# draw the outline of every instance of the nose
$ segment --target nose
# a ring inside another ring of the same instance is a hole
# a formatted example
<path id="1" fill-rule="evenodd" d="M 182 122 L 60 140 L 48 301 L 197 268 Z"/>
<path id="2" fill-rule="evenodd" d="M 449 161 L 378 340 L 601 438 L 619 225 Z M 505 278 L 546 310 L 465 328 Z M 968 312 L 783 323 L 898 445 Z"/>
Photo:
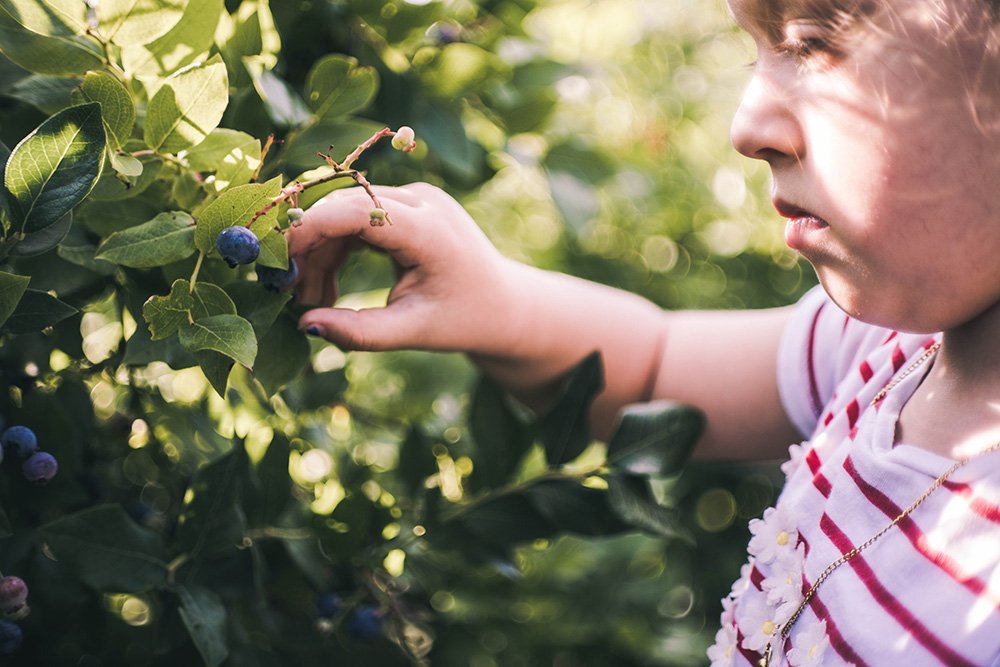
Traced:
<path id="1" fill-rule="evenodd" d="M 740 105 L 731 124 L 730 136 L 733 147 L 745 156 L 766 161 L 773 166 L 784 159 L 801 160 L 805 155 L 805 144 L 802 129 L 796 116 L 791 91 L 763 73 L 755 72 L 742 97 Z"/>

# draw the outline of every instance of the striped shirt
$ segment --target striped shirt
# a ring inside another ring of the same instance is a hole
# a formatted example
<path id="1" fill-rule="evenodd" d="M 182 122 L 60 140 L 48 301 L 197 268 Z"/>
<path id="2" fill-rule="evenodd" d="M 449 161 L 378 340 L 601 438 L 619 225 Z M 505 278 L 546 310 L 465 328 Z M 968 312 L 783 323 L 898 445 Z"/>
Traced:
<path id="1" fill-rule="evenodd" d="M 777 631 L 799 605 L 805 592 L 830 563 L 879 532 L 953 464 L 952 460 L 904 443 L 895 444 L 896 421 L 902 406 L 917 387 L 926 369 L 920 368 L 891 389 L 877 407 L 870 407 L 875 395 L 937 340 L 938 336 L 901 334 L 847 318 L 818 287 L 802 299 L 783 339 L 779 357 L 779 387 L 787 413 L 808 440 L 791 448 L 791 459 L 783 467 L 788 479 L 775 507 L 751 523 L 750 559 L 731 595 L 724 600 L 723 626 L 709 655 L 714 667 L 756 665 L 766 643 L 774 639 L 773 665 L 811 665 L 1000 666 L 1000 452 L 980 456 L 958 470 L 920 506 L 860 554 L 836 569 L 824 582 L 781 643 Z"/>

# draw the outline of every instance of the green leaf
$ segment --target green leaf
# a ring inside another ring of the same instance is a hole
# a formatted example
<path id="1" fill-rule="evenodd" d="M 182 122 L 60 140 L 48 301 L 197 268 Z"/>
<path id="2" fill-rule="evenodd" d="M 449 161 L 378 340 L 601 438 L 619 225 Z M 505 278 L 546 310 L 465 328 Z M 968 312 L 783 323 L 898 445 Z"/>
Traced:
<path id="1" fill-rule="evenodd" d="M 146 44 L 165 34 L 179 22 L 184 13 L 189 0 L 100 0 L 96 8 L 101 33 L 105 38 L 118 45 Z M 202 0 L 195 0 L 194 4 L 199 4 Z"/>
<path id="2" fill-rule="evenodd" d="M 224 9 L 224 0 L 197 0 L 187 2 L 183 16 L 167 33 L 149 44 L 125 46 L 122 50 L 122 59 L 125 70 L 132 74 L 163 76 L 174 72 L 181 67 L 189 64 L 208 51 L 212 46 L 219 18 Z"/>
<path id="3" fill-rule="evenodd" d="M 358 67 L 357 59 L 337 54 L 325 56 L 314 63 L 306 79 L 306 101 L 318 117 L 333 117 L 347 115 L 366 108 L 374 98 L 378 88 L 378 74 L 372 67 Z"/>
<path id="4" fill-rule="evenodd" d="M 14 311 L 3 326 L 3 330 L 9 333 L 19 334 L 36 332 L 53 325 L 75 314 L 78 310 L 43 291 L 27 289 Z"/>
<path id="5" fill-rule="evenodd" d="M 453 43 L 444 47 L 431 62 L 426 65 L 421 73 L 421 78 L 429 94 L 446 99 L 460 98 L 464 94 L 478 87 L 505 70 L 507 66 L 498 56 L 478 46 L 467 43 Z"/>
<path id="6" fill-rule="evenodd" d="M 229 376 L 235 364 L 233 360 L 222 354 L 209 350 L 204 350 L 194 353 L 194 357 L 206 378 L 215 391 L 221 396 L 225 396 Z"/>
<path id="7" fill-rule="evenodd" d="M 127 154 L 116 152 L 109 152 L 108 157 L 111 166 L 118 176 L 127 178 L 138 179 L 142 174 L 144 170 L 144 166 L 140 159 Z"/>
<path id="8" fill-rule="evenodd" d="M 505 392 L 495 383 L 484 377 L 479 382 L 473 395 L 469 421 L 469 425 L 476 447 L 473 455 L 474 469 L 469 481 L 474 488 L 495 488 L 507 483 L 524 455 L 530 448 L 533 442 L 533 435 L 528 424 L 521 420 L 508 403 Z"/>
<path id="9" fill-rule="evenodd" d="M 244 88 L 251 82 L 244 64 L 244 58 L 253 56 L 263 69 L 272 69 L 277 63 L 278 54 L 281 50 L 281 38 L 276 28 L 267 0 L 244 0 L 232 16 L 223 16 L 216 37 L 220 50 L 229 70 L 235 87 Z"/>
<path id="10" fill-rule="evenodd" d="M 689 457 L 705 426 L 704 414 L 694 408 L 667 401 L 648 403 L 628 406 L 623 412 L 618 425 L 608 444 L 607 461 L 611 467 L 635 474 L 657 475 L 670 475 L 678 472 Z"/>
<path id="11" fill-rule="evenodd" d="M 63 243 L 58 246 L 57 252 L 58 256 L 73 264 L 90 270 L 104 276 L 108 276 L 113 275 L 116 269 L 114 264 L 100 260 L 95 259 L 97 247 L 91 244 L 85 243 L 76 244 Z"/>
<path id="12" fill-rule="evenodd" d="M 138 158 L 141 168 L 141 172 L 138 177 L 124 177 L 115 170 L 113 161 L 109 159 L 112 166 L 111 170 L 106 169 L 98 180 L 87 201 L 116 201 L 135 197 L 143 192 L 155 183 L 164 165 L 163 159 L 156 155 L 143 155 Z M 157 206 L 158 211 L 166 206 Z"/>
<path id="13" fill-rule="evenodd" d="M 0 327 L 5 323 L 15 310 L 26 290 L 30 280 L 30 276 L 23 276 L 4 272 L 0 272 Z"/>
<path id="14" fill-rule="evenodd" d="M 247 184 L 260 164 L 261 144 L 259 140 L 243 132 L 218 127 L 203 141 L 188 152 L 187 157 L 188 164 L 192 169 L 202 172 L 214 172 L 214 175 L 205 182 L 218 192 L 230 187 Z"/>
<path id="15" fill-rule="evenodd" d="M 59 245 L 62 240 L 66 237 L 72 227 L 73 216 L 70 211 L 54 223 L 42 229 L 27 234 L 11 248 L 11 256 L 32 256 L 46 252 Z"/>
<path id="16" fill-rule="evenodd" d="M 228 103 L 229 85 L 225 66 L 217 55 L 202 65 L 185 70 L 166 80 L 149 102 L 144 129 L 145 142 L 156 151 L 173 153 L 200 143 L 219 124 Z"/>
<path id="17" fill-rule="evenodd" d="M 194 299 L 190 292 L 190 283 L 184 279 L 178 279 L 172 284 L 170 293 L 166 296 L 152 296 L 144 304 L 142 308 L 142 315 L 148 325 L 153 341 L 161 340 L 174 334 L 180 327 L 188 322 L 189 314 L 194 305 Z"/>
<path id="18" fill-rule="evenodd" d="M 239 315 L 250 322 L 258 339 L 263 338 L 292 296 L 289 292 L 276 292 L 265 289 L 258 283 L 241 280 L 226 285 L 225 289 L 235 303 Z"/>
<path id="19" fill-rule="evenodd" d="M 245 494 L 248 506 L 247 513 L 252 525 L 272 525 L 279 522 L 293 498 L 292 492 L 293 484 L 288 473 L 289 468 L 290 446 L 288 438 L 279 432 L 275 432 L 274 436 L 268 446 L 266 451 L 255 467 L 257 483 L 254 494 Z"/>
<path id="20" fill-rule="evenodd" d="M 136 593 L 151 590 L 163 584 L 166 578 L 168 553 L 163 540 L 158 534 L 134 523 L 119 505 L 101 505 L 60 518 L 40 528 L 38 534 L 58 561 L 73 572 L 83 583 L 99 591 Z"/>
<path id="21" fill-rule="evenodd" d="M 236 443 L 230 452 L 198 470 L 193 477 L 179 521 L 177 531 L 177 544 L 193 558 L 201 556 L 209 558 L 233 553 L 241 545 L 246 529 L 245 517 L 240 505 L 241 486 L 248 473 L 249 462 L 242 444 Z"/>
<path id="22" fill-rule="evenodd" d="M 310 118 L 309 110 L 294 88 L 268 68 L 262 61 L 261 56 L 252 56 L 243 58 L 243 64 L 250 77 L 256 91 L 264 103 L 265 110 L 275 124 L 285 127 L 293 127 L 307 122 Z"/>
<path id="23" fill-rule="evenodd" d="M 109 142 L 114 149 L 120 148 L 130 138 L 136 117 L 135 105 L 132 96 L 117 78 L 105 72 L 94 71 L 88 73 L 80 85 L 78 96 L 81 103 L 96 102 L 101 105 L 101 116 L 107 130 Z"/>
<path id="24" fill-rule="evenodd" d="M 223 229 L 239 224 L 245 225 L 250 221 L 255 213 L 273 201 L 281 192 L 281 177 L 277 176 L 266 183 L 237 186 L 226 191 L 204 209 L 198 220 L 195 238 L 196 247 L 207 254 L 214 252 L 216 239 Z M 255 232 L 260 228 L 267 229 L 275 224 L 278 207 L 274 207 L 250 228 Z"/>
<path id="25" fill-rule="evenodd" d="M 493 497 L 483 502 L 468 506 L 457 516 L 445 522 L 444 527 L 459 527 L 486 545 L 490 546 L 500 553 L 508 552 L 511 548 L 520 543 L 553 536 L 557 531 L 524 493 L 509 493 Z"/>
<path id="26" fill-rule="evenodd" d="M 203 281 L 196 284 L 193 296 L 194 302 L 192 309 L 192 318 L 197 321 L 211 316 L 229 314 L 236 315 L 237 311 L 235 304 L 226 291 L 217 285 Z"/>
<path id="27" fill-rule="evenodd" d="M 20 80 L 11 87 L 7 94 L 15 98 L 34 106 L 47 115 L 52 115 L 72 104 L 71 95 L 81 82 L 80 78 L 33 74 Z"/>
<path id="28" fill-rule="evenodd" d="M 22 26 L 35 33 L 51 36 L 66 36 L 83 34 L 87 29 L 85 3 L 78 0 L 0 0 L 0 7 L 14 20 Z"/>
<path id="29" fill-rule="evenodd" d="M 545 446 L 546 456 L 549 463 L 555 465 L 566 463 L 580 455 L 592 441 L 587 416 L 592 401 L 604 387 L 602 363 L 599 352 L 592 352 L 568 374 L 563 388 L 554 406 L 539 422 L 539 438 Z"/>
<path id="30" fill-rule="evenodd" d="M 181 211 L 163 212 L 146 223 L 112 234 L 99 246 L 96 258 L 112 262 L 133 268 L 150 268 L 160 266 L 187 258 L 195 252 L 194 239 L 194 220 L 188 213 Z"/>
<path id="31" fill-rule="evenodd" d="M 100 174 L 103 163 L 106 139 L 98 103 L 91 103 L 68 108 L 45 121 L 14 148 L 8 161 L 4 176 L 5 186 L 11 197 L 11 208 L 15 229 L 30 233 L 52 225 L 67 213 L 89 193 Z"/>
<path id="32" fill-rule="evenodd" d="M 209 667 L 217 667 L 227 659 L 229 652 L 226 636 L 226 608 L 216 594 L 202 586 L 190 585 L 175 587 L 181 602 L 178 612 L 205 664 Z"/>
<path id="33" fill-rule="evenodd" d="M 260 252 L 256 263 L 267 267 L 283 269 L 287 269 L 289 260 L 288 251 L 288 244 L 284 235 L 272 229 L 267 232 L 260 240 Z"/>
<path id="34" fill-rule="evenodd" d="M 247 367 L 252 367 L 258 350 L 257 342 L 251 324 L 237 315 L 215 315 L 197 321 L 180 329 L 180 340 L 182 345 L 191 352 L 197 352 L 203 350 L 212 350 L 221 353 Z"/>
<path id="35" fill-rule="evenodd" d="M 569 532 L 589 536 L 610 535 L 629 531 L 632 527 L 620 519 L 609 505 L 608 494 L 603 490 L 586 487 L 574 479 L 543 480 L 528 487 L 525 492 L 535 507 L 560 532 Z"/>
<path id="36" fill-rule="evenodd" d="M 261 383 L 268 397 L 275 394 L 280 388 L 297 377 L 310 361 L 310 347 L 306 336 L 298 329 L 296 320 L 291 317 L 280 317 L 260 341 L 260 348 L 269 352 L 259 356 L 254 366 L 254 375 Z"/>
<path id="37" fill-rule="evenodd" d="M 693 544 L 692 539 L 680 520 L 677 510 L 659 505 L 656 501 L 646 477 L 627 474 L 613 474 L 605 478 L 608 484 L 608 498 L 611 507 L 622 520 L 635 527 L 660 536 L 680 538 Z"/>
<path id="38" fill-rule="evenodd" d="M 81 74 L 104 65 L 99 46 L 91 39 L 69 35 L 63 36 L 46 36 L 25 30 L 5 12 L 0 11 L 0 51 L 13 62 L 28 70 L 38 74 L 53 75 L 64 75 Z M 0 0 L 0 5 L 6 4 L 5 0 Z"/>

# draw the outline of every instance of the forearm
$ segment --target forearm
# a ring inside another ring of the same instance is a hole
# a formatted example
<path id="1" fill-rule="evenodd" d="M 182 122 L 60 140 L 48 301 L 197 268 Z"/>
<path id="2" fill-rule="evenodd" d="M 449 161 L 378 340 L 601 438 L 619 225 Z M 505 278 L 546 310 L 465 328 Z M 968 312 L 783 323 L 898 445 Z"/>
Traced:
<path id="1" fill-rule="evenodd" d="M 626 292 L 559 273 L 518 265 L 508 273 L 510 279 L 506 287 L 510 325 L 502 329 L 491 352 L 470 354 L 470 358 L 488 375 L 533 409 L 544 412 L 556 395 L 561 377 L 593 350 L 600 351 L 604 366 L 605 388 L 596 399 L 591 411 L 591 421 L 596 437 L 607 436 L 621 407 L 626 404 L 650 399 L 663 346 L 665 313 L 651 302 Z"/>

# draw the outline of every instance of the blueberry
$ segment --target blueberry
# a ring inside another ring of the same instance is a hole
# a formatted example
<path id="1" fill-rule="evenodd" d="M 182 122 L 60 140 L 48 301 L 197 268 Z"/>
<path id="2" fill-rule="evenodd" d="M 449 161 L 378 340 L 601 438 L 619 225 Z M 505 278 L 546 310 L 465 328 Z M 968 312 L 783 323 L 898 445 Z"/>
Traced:
<path id="1" fill-rule="evenodd" d="M 273 291 L 282 291 L 291 288 L 298 276 L 298 270 L 297 265 L 293 259 L 290 259 L 288 269 L 283 269 L 268 267 L 258 264 L 256 268 L 256 271 L 259 282 L 267 289 Z"/>
<path id="2" fill-rule="evenodd" d="M 346 630 L 349 636 L 355 639 L 362 640 L 371 640 L 380 636 L 382 632 L 383 620 L 378 608 L 373 606 L 363 606 L 356 609 L 348 619 L 346 626 Z"/>
<path id="3" fill-rule="evenodd" d="M 22 466 L 22 471 L 26 479 L 31 482 L 39 485 L 43 485 L 49 482 L 53 476 L 54 477 L 58 470 L 58 463 L 54 456 L 46 452 L 37 452 L 25 461 Z"/>
<path id="4" fill-rule="evenodd" d="M 259 241 L 252 231 L 245 227 L 237 225 L 224 229 L 217 238 L 216 246 L 222 257 L 232 268 L 240 264 L 248 264 L 253 262 L 257 259 L 260 249 Z"/>
<path id="5" fill-rule="evenodd" d="M 331 593 L 327 593 L 320 596 L 317 602 L 317 615 L 323 618 L 331 618 L 337 615 L 341 608 L 342 604 L 341 598 L 335 594 Z"/>
<path id="6" fill-rule="evenodd" d="M 28 588 L 23 580 L 16 576 L 7 576 L 0 579 L 0 612 L 7 614 L 15 613 L 25 605 L 28 595 Z"/>
<path id="7" fill-rule="evenodd" d="M 23 460 L 28 458 L 37 451 L 38 447 L 36 435 L 31 429 L 25 426 L 12 426 L 3 433 L 0 437 L 0 441 L 7 454 L 15 454 Z"/>
<path id="8" fill-rule="evenodd" d="M 0 620 L 0 655 L 8 655 L 14 652 L 20 645 L 23 638 L 23 634 L 21 628 L 15 623 L 5 620 Z"/>

